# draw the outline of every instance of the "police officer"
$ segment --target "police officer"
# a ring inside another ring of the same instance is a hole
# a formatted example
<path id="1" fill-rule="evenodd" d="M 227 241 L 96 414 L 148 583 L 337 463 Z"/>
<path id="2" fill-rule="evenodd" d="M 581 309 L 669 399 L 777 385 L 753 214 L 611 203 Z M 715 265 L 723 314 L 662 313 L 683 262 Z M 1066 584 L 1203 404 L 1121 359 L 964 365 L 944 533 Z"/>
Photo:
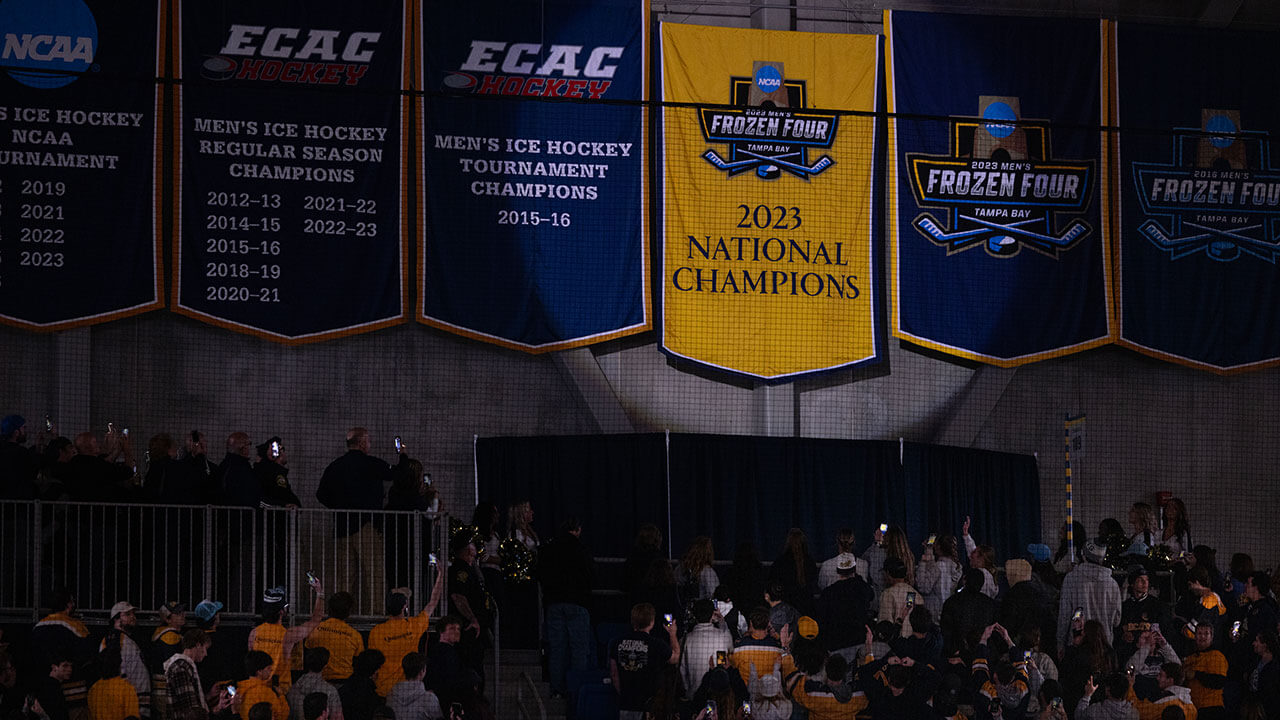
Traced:
<path id="1" fill-rule="evenodd" d="M 258 461 L 253 468 L 253 473 L 259 484 L 261 501 L 264 505 L 279 507 L 296 508 L 300 507 L 300 500 L 292 490 L 287 477 L 289 470 L 287 456 L 280 436 L 273 436 L 270 440 L 257 446 Z"/>

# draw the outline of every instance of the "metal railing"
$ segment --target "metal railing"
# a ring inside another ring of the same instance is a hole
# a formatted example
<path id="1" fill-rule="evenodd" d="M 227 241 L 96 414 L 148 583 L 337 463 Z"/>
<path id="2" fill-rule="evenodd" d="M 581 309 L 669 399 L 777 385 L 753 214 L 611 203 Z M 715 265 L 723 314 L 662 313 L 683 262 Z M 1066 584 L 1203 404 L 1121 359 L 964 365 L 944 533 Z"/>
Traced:
<path id="1" fill-rule="evenodd" d="M 355 596 L 352 624 L 370 624 L 384 618 L 388 588 L 408 586 L 423 603 L 446 559 L 448 515 L 397 511 L 347 511 L 300 509 L 18 501 L 0 501 L 0 616 L 39 618 L 54 588 L 66 587 L 74 594 L 83 615 L 105 617 L 114 603 L 124 599 L 144 610 L 154 610 L 169 599 L 186 603 L 189 609 L 205 597 L 223 603 L 226 620 L 251 620 L 259 611 L 263 590 L 277 586 L 285 588 L 293 615 L 309 615 L 311 606 L 306 575 L 310 570 L 322 579 L 328 593 L 345 590 Z M 431 566 L 427 560 L 433 552 L 441 558 L 441 566 Z"/>

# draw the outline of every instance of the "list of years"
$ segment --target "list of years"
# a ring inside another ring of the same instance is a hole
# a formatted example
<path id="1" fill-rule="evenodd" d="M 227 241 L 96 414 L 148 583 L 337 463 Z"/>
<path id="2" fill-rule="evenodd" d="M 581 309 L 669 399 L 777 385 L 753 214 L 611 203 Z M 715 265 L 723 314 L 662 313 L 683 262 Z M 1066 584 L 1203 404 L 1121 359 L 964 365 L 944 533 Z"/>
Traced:
<path id="1" fill-rule="evenodd" d="M 123 147 L 127 141 L 120 134 L 141 129 L 146 118 L 143 113 L 113 112 L 12 105 L 0 105 L 0 129 L 4 141 L 0 146 L 0 166 L 5 171 L 0 177 L 0 287 L 19 274 L 38 273 L 41 281 L 53 280 L 59 270 L 72 266 L 77 242 L 83 239 L 67 223 L 78 203 L 100 197 L 99 185 L 107 181 L 100 174 L 76 172 L 82 170 L 114 172 L 120 168 L 120 155 L 92 152 L 92 146 L 113 143 Z"/>
<path id="2" fill-rule="evenodd" d="M 216 303 L 276 303 L 288 300 L 288 289 L 306 280 L 289 277 L 299 264 L 310 264 L 306 254 L 314 251 L 319 240 L 373 241 L 379 234 L 379 200 L 362 196 L 358 179 L 366 167 L 382 163 L 387 130 L 378 128 L 308 124 L 268 121 L 195 118 L 196 151 L 226 170 L 222 178 L 203 183 L 198 206 L 204 301 Z"/>

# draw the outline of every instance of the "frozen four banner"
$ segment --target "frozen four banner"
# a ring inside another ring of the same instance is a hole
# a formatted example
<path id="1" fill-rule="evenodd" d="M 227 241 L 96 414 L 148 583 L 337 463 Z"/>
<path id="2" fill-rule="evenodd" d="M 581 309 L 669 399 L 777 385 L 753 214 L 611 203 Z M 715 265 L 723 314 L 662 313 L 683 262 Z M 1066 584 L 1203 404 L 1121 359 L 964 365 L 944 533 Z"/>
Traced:
<path id="1" fill-rule="evenodd" d="M 662 119 L 663 206 L 661 287 L 662 347 L 667 354 L 715 368 L 771 382 L 878 360 L 884 343 L 877 325 L 879 297 L 875 252 L 878 223 L 875 165 L 879 37 L 731 29 L 664 23 L 662 27 L 662 99 L 667 102 Z M 684 108 L 677 103 L 705 103 Z"/>
<path id="2" fill-rule="evenodd" d="M 160 307 L 159 186 L 159 137 L 156 108 L 160 105 L 159 12 L 157 2 L 116 3 L 94 0 L 6 0 L 0 3 L 0 322 L 30 329 L 53 330 L 102 321 Z"/>
<path id="3" fill-rule="evenodd" d="M 890 197 L 894 332 L 899 338 L 950 354 L 1006 367 L 1106 344 L 1112 337 L 1109 304 L 1108 197 L 1101 125 L 1106 125 L 1102 82 L 1108 77 L 1102 36 L 1111 26 L 1106 21 L 962 16 L 891 11 L 884 16 L 889 45 L 889 111 L 906 116 L 890 121 Z"/>
<path id="4" fill-rule="evenodd" d="M 1145 353 L 1183 364 L 1226 372 L 1280 363 L 1280 164 L 1275 156 L 1280 125 L 1280 80 L 1274 72 L 1275 35 L 1118 25 L 1118 120 L 1122 127 L 1156 128 L 1165 132 L 1121 132 L 1120 137 L 1120 342 Z"/>
<path id="5" fill-rule="evenodd" d="M 420 321 L 470 337 L 533 353 L 581 345 L 648 330 L 644 110 L 638 101 L 644 100 L 646 4 L 643 0 L 479 0 L 474 2 L 433 4 L 423 31 L 425 53 L 423 146 L 426 238 L 422 256 Z"/>
<path id="6" fill-rule="evenodd" d="M 180 196 L 174 286 L 175 310 L 211 323 L 292 344 L 370 330 L 404 321 L 407 315 L 405 259 L 409 242 L 402 203 L 402 180 L 408 173 L 402 124 L 407 116 L 404 73 L 410 65 L 403 33 L 412 24 L 403 1 L 356 3 L 327 0 L 305 4 L 183 0 L 180 4 L 182 86 L 178 104 Z"/>

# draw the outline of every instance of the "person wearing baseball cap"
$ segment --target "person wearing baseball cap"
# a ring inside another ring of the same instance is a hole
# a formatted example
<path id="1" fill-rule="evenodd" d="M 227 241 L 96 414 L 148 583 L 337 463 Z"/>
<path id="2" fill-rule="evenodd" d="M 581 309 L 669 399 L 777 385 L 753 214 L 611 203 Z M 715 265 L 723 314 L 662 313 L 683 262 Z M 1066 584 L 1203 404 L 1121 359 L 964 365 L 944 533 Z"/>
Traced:
<path id="1" fill-rule="evenodd" d="M 142 719 L 150 717 L 151 674 L 148 669 L 141 649 L 131 634 L 137 627 L 136 607 L 127 601 L 122 600 L 115 603 L 110 610 L 111 629 L 100 645 L 100 652 L 106 649 L 113 642 L 118 641 L 121 659 L 121 669 L 125 678 L 136 692 Z"/>
<path id="2" fill-rule="evenodd" d="M 871 615 L 871 605 L 874 599 L 874 591 L 859 572 L 857 558 L 851 553 L 842 553 L 836 557 L 836 569 L 838 580 L 822 590 L 816 604 L 816 619 L 822 631 L 822 645 L 829 651 L 834 651 L 858 644 L 863 630 Z"/>
<path id="3" fill-rule="evenodd" d="M 156 628 L 151 637 L 150 659 L 152 668 L 161 668 L 166 660 L 173 655 L 181 652 L 182 633 L 186 623 L 186 607 L 183 603 L 170 600 L 159 607 L 158 614 L 162 624 Z"/>
<path id="4" fill-rule="evenodd" d="M 288 606 L 283 588 L 278 586 L 265 590 L 262 599 L 262 622 L 250 632 L 248 643 L 249 649 L 264 652 L 270 657 L 280 692 L 287 694 L 292 681 L 291 670 L 294 664 L 294 650 L 322 622 L 324 611 L 324 588 L 319 578 L 310 577 L 309 583 L 315 594 L 311 616 L 303 625 L 285 629 L 283 617 Z M 300 658 L 297 665 L 301 667 Z"/>
<path id="5" fill-rule="evenodd" d="M 0 422 L 0 499 L 35 499 L 36 495 L 39 464 L 39 456 L 31 449 L 26 447 L 27 434 L 25 428 L 26 420 L 20 415 L 15 414 L 4 417 Z"/>
<path id="6" fill-rule="evenodd" d="M 1114 645 L 1118 658 L 1124 659 L 1136 651 L 1139 638 L 1143 632 L 1160 629 L 1171 620 L 1171 608 L 1149 592 L 1150 586 L 1148 569 L 1139 564 L 1129 567 L 1127 595 L 1122 603 L 1121 618 Z"/>
<path id="7" fill-rule="evenodd" d="M 219 683 L 231 680 L 240 676 L 244 657 L 243 646 L 226 637 L 225 633 L 218 633 L 224 603 L 206 598 L 195 605 L 191 613 L 197 628 L 203 631 L 210 644 L 203 662 L 198 663 L 197 669 L 202 687 L 212 689 Z"/>

